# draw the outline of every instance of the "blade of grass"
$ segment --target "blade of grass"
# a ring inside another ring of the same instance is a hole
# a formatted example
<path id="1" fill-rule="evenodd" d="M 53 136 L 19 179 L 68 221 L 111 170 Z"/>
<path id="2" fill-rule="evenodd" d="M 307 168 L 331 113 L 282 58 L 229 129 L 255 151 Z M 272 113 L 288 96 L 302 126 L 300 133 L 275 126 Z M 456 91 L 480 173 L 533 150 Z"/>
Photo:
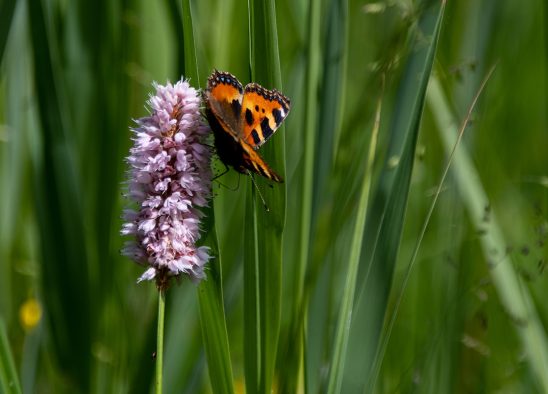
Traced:
<path id="1" fill-rule="evenodd" d="M 320 80 L 320 61 L 321 57 L 320 42 L 320 27 L 321 5 L 318 1 L 311 0 L 309 4 L 308 21 L 308 31 L 307 68 L 305 77 L 306 89 L 305 98 L 306 104 L 304 116 L 304 144 L 302 186 L 300 229 L 299 258 L 295 272 L 295 294 L 296 300 L 300 300 L 302 289 L 302 279 L 309 255 L 310 233 L 311 232 L 314 178 L 314 169 L 316 138 L 316 130 L 318 110 L 317 94 Z"/>
<path id="2" fill-rule="evenodd" d="M 200 86 L 200 82 L 197 63 L 197 59 L 195 47 L 194 31 L 193 27 L 190 0 L 182 0 L 183 47 L 184 59 L 184 70 L 180 70 L 186 78 L 190 78 L 194 86 Z"/>
<path id="3" fill-rule="evenodd" d="M 370 139 L 368 157 L 365 171 L 362 186 L 350 252 L 348 269 L 342 302 L 338 319 L 332 359 L 330 364 L 331 366 L 327 393 L 339 393 L 341 389 L 344 370 L 344 365 L 348 343 L 351 322 L 352 308 L 354 304 L 354 294 L 356 287 L 356 282 L 360 259 L 362 252 L 362 242 L 366 220 L 372 179 L 373 167 L 377 145 L 377 139 L 380 123 L 380 119 L 382 103 L 382 92 L 381 96 L 378 100 L 374 125 Z"/>
<path id="4" fill-rule="evenodd" d="M 234 50 L 233 46 L 227 45 L 227 32 L 231 30 L 233 21 L 232 16 L 234 14 L 235 4 L 235 0 L 225 0 L 218 3 L 215 12 L 215 23 L 217 27 L 214 32 L 214 43 L 212 46 L 213 51 L 217 64 L 223 65 L 228 64 L 228 60 L 232 51 Z"/>
<path id="5" fill-rule="evenodd" d="M 176 74 L 175 78 L 178 80 L 181 75 L 185 76 L 185 54 L 186 46 L 184 28 L 184 21 L 182 20 L 180 4 L 183 3 L 188 3 L 188 1 L 171 0 L 167 0 L 167 5 L 168 13 L 174 34 L 175 39 L 177 44 L 174 49 L 177 53 L 176 60 L 177 58 Z"/>
<path id="6" fill-rule="evenodd" d="M 207 280 L 202 282 L 199 288 L 200 319 L 206 352 L 210 382 L 215 393 L 234 393 L 232 372 L 223 300 L 221 277 L 222 279 L 221 266 L 221 258 L 217 257 L 218 258 L 210 263 Z M 215 236 L 212 231 L 205 243 L 217 251 L 216 241 L 211 238 Z"/>
<path id="7" fill-rule="evenodd" d="M 0 312 L 6 321 L 10 322 L 16 311 L 13 289 L 18 285 L 12 280 L 13 266 L 12 258 L 17 240 L 22 236 L 18 231 L 25 211 L 32 210 L 32 199 L 26 197 L 30 195 L 30 189 L 24 181 L 28 173 L 29 167 L 29 134 L 16 130 L 28 130 L 36 119 L 35 114 L 27 104 L 32 96 L 32 83 L 28 77 L 31 67 L 30 57 L 16 56 L 21 51 L 29 51 L 28 30 L 24 23 L 25 18 L 24 7 L 20 7 L 14 17 L 9 44 L 6 50 L 7 55 L 2 65 L 5 75 L 5 96 L 0 99 L 2 110 L 2 125 L 0 129 L 0 187 L 2 191 L 0 206 Z M 26 250 L 32 249 L 25 245 Z"/>
<path id="8" fill-rule="evenodd" d="M 41 349 L 44 339 L 44 324 L 41 323 L 26 334 L 20 366 L 20 372 L 22 388 L 23 392 L 25 393 L 38 391 L 37 384 L 38 386 L 37 379 L 38 368 L 40 364 L 41 356 Z"/>
<path id="9" fill-rule="evenodd" d="M 333 161 L 334 151 L 341 126 L 341 114 L 344 107 L 346 66 L 347 60 L 348 0 L 332 0 L 328 12 L 328 22 L 325 42 L 323 46 L 325 52 L 322 59 L 323 67 L 321 86 L 322 91 L 319 111 L 318 136 L 315 141 L 314 171 L 315 177 L 314 185 L 312 214 L 313 228 L 324 190 L 326 190 L 326 180 L 330 173 L 330 168 Z"/>
<path id="10" fill-rule="evenodd" d="M 222 269 L 217 237 L 214 224 L 214 214 L 213 203 L 206 212 L 207 222 L 205 226 L 204 243 L 212 249 L 213 255 L 218 257 L 209 263 L 208 279 L 201 283 L 198 290 L 199 307 L 202 332 L 208 365 L 208 370 L 212 387 L 215 393 L 230 393 L 234 392 L 233 385 L 232 372 L 224 306 L 222 286 Z M 182 9 L 184 40 L 184 55 L 185 77 L 192 79 L 194 83 L 199 84 L 199 78 L 195 48 L 194 32 L 190 4 L 189 0 L 183 0 Z"/>
<path id="11" fill-rule="evenodd" d="M 8 394 L 14 394 L 21 393 L 21 387 L 13 359 L 13 357 L 9 343 L 5 326 L 3 319 L 0 318 L 0 388 L 2 388 L 2 392 Z"/>
<path id="12" fill-rule="evenodd" d="M 164 333 L 165 311 L 165 293 L 162 289 L 158 293 L 158 304 L 157 327 L 156 363 L 155 382 L 155 394 L 162 394 L 163 390 L 162 388 L 163 384 L 163 371 Z"/>
<path id="13" fill-rule="evenodd" d="M 442 22 L 445 2 L 428 2 L 424 9 L 417 27 L 412 33 L 411 52 L 399 90 L 398 98 L 391 128 L 390 144 L 386 159 L 369 213 L 364 236 L 357 283 L 360 283 L 351 330 L 351 343 L 362 343 L 363 346 L 348 349 L 342 392 L 362 392 L 369 385 L 380 343 L 380 337 L 387 305 L 403 227 L 416 144 L 424 103 L 428 79 L 431 71 Z M 425 44 L 424 36 L 429 38 Z"/>
<path id="14" fill-rule="evenodd" d="M 129 112 L 132 94 L 126 67 L 134 55 L 136 40 L 130 23 L 108 24 L 109 19 L 118 14 L 130 14 L 134 11 L 132 1 L 114 4 L 111 8 L 96 3 L 92 4 L 84 2 L 71 3 L 68 14 L 78 18 L 76 22 L 67 22 L 64 39 L 67 43 L 78 37 L 78 43 L 70 46 L 65 56 L 70 59 L 67 69 L 67 96 L 73 97 L 71 114 L 76 121 L 77 130 L 71 130 L 71 134 L 77 135 L 79 143 L 77 156 L 82 168 L 82 186 L 85 191 L 84 209 L 86 228 L 86 239 L 88 246 L 91 284 L 97 313 L 103 313 L 116 286 L 113 266 L 117 266 L 119 257 L 118 242 L 112 242 L 119 237 L 119 201 L 121 176 L 126 168 L 122 158 L 129 140 L 127 136 Z M 108 334 L 117 323 L 115 318 L 97 324 L 100 338 L 114 347 L 122 344 Z M 97 32 L 97 25 L 105 26 Z M 89 123 L 81 119 L 92 119 Z M 77 78 L 71 79 L 76 74 Z"/>
<path id="15" fill-rule="evenodd" d="M 261 337 L 260 292 L 259 270 L 258 263 L 258 252 L 256 246 L 256 221 L 254 217 L 254 196 L 249 196 L 249 189 L 246 200 L 245 223 L 244 254 L 244 364 L 246 392 L 253 393 L 261 393 L 260 388 L 262 356 Z"/>
<path id="16" fill-rule="evenodd" d="M 32 80 L 29 76 L 32 72 L 32 56 L 18 56 L 19 53 L 30 53 L 29 29 L 25 22 L 27 15 L 25 6 L 18 8 L 12 22 L 12 27 L 3 65 L 7 78 L 5 88 L 5 98 L 4 105 L 6 129 L 0 138 L 5 138 L 0 145 L 0 187 L 2 191 L 0 210 L 0 318 L 14 328 L 20 326 L 19 315 L 21 308 L 21 295 L 29 296 L 31 290 L 34 298 L 36 291 L 36 272 L 22 282 L 17 280 L 17 275 L 13 275 L 18 266 L 16 260 L 23 258 L 36 262 L 38 253 L 38 233 L 33 213 L 33 189 L 28 179 L 30 172 L 30 149 L 40 147 L 36 105 L 30 105 L 34 96 L 34 88 Z M 40 349 L 43 342 L 44 323 L 40 322 L 36 327 L 25 333 L 18 329 L 13 331 L 12 344 L 17 351 L 20 361 L 18 366 L 22 392 L 36 392 L 36 372 L 40 363 Z"/>
<path id="17" fill-rule="evenodd" d="M 215 393 L 234 393 L 232 372 L 224 306 L 222 283 L 222 266 L 214 224 L 214 210 L 212 206 L 206 211 L 207 219 L 205 227 L 207 236 L 203 243 L 211 248 L 212 255 L 217 257 L 209 263 L 208 278 L 200 284 L 198 292 L 200 319 L 210 378 L 210 382 Z"/>
<path id="18" fill-rule="evenodd" d="M 507 244 L 496 218 L 495 213 L 491 210 L 489 223 L 483 220 L 485 207 L 490 205 L 487 195 L 481 184 L 479 175 L 465 149 L 461 146 L 454 154 L 453 170 L 459 187 L 459 191 L 465 203 L 473 223 L 477 229 L 481 229 L 483 234 L 480 238 L 485 257 L 491 268 L 490 273 L 501 302 L 512 320 L 522 342 L 531 368 L 534 373 L 541 392 L 548 392 L 548 341 L 546 337 L 546 332 L 535 308 L 529 292 L 526 286 L 521 284 L 515 271 L 509 254 L 505 252 Z M 427 96 L 428 102 L 432 109 L 445 150 L 449 153 L 459 137 L 454 118 L 440 84 L 437 78 L 432 78 Z M 498 258 L 496 262 L 492 262 L 493 251 L 498 251 Z"/>
<path id="19" fill-rule="evenodd" d="M 2 61 L 6 44 L 8 38 L 12 20 L 13 20 L 16 3 L 16 0 L 3 0 L 0 6 L 0 65 Z"/>
<path id="20" fill-rule="evenodd" d="M 373 374 L 373 382 L 372 386 L 374 387 L 379 375 L 383 360 L 398 313 L 401 302 L 418 255 L 419 250 L 437 201 L 440 194 L 457 148 L 460 143 L 466 127 L 470 119 L 471 114 L 487 82 L 490 78 L 495 68 L 493 67 L 488 73 L 476 94 L 470 106 L 466 117 L 458 133 L 458 137 L 449 154 L 448 161 L 436 190 L 431 204 L 424 221 L 407 268 L 396 300 L 395 305 L 388 323 L 386 331 L 382 341 L 378 355 L 376 359 L 375 368 Z"/>
<path id="21" fill-rule="evenodd" d="M 306 316 L 306 305 L 301 304 L 303 289 L 303 279 L 309 256 L 312 220 L 315 154 L 318 116 L 318 92 L 320 80 L 320 62 L 321 58 L 320 41 L 320 29 L 321 3 L 313 0 L 309 2 L 307 26 L 307 57 L 305 91 L 305 106 L 303 127 L 304 133 L 303 171 L 300 180 L 302 190 L 299 227 L 298 258 L 291 266 L 292 274 L 290 275 L 293 301 L 291 323 L 285 351 L 282 355 L 284 367 L 279 374 L 279 392 L 297 392 L 303 354 L 303 329 Z"/>
<path id="22" fill-rule="evenodd" d="M 341 128 L 342 112 L 344 107 L 347 54 L 348 26 L 348 0 L 333 0 L 330 4 L 327 17 L 327 30 L 323 47 L 323 68 L 321 86 L 322 93 L 319 97 L 319 110 L 314 111 L 319 118 L 317 126 L 318 135 L 315 137 L 313 187 L 310 226 L 313 235 L 308 239 L 320 239 L 319 235 L 323 230 L 318 228 L 318 218 L 327 201 L 331 202 L 333 197 L 326 194 L 328 179 L 331 173 L 335 147 Z M 318 335 L 321 331 L 316 329 L 311 337 L 300 330 L 290 334 L 290 338 L 301 338 L 304 334 L 306 343 L 305 366 L 305 382 L 306 392 L 319 392 L 319 387 L 321 364 L 321 355 L 325 341 L 324 335 Z M 325 261 L 325 252 L 319 256 L 308 255 L 306 265 L 306 277 L 302 296 L 298 291 L 295 300 L 301 304 L 302 313 L 295 315 L 301 325 L 309 318 L 308 308 L 310 300 L 310 295 L 316 285 L 317 278 L 321 270 L 321 266 Z M 307 103 L 313 100 L 315 96 L 306 98 Z M 306 140 L 305 147 L 309 146 L 310 142 Z"/>
<path id="23" fill-rule="evenodd" d="M 207 355 L 204 351 L 204 344 L 202 326 L 199 316 L 199 296 L 200 288 L 196 291 L 196 286 L 187 284 L 179 287 L 173 287 L 169 290 L 166 309 L 170 312 L 166 323 L 166 346 L 164 362 L 164 386 L 169 388 L 171 392 L 186 393 L 195 393 L 202 387 L 208 375 L 207 366 Z M 207 281 L 211 277 L 208 271 Z"/>
<path id="24" fill-rule="evenodd" d="M 244 308 L 245 318 L 244 335 L 246 387 L 248 393 L 271 393 L 279 334 L 281 305 L 281 250 L 283 229 L 285 222 L 285 184 L 276 184 L 271 189 L 266 181 L 257 177 L 256 181 L 270 210 L 267 212 L 262 205 L 255 203 L 255 190 L 248 194 L 251 198 L 246 205 L 246 228 L 244 244 L 246 250 L 244 256 Z M 275 6 L 274 0 L 255 0 L 250 2 L 249 18 L 250 28 L 250 62 L 252 79 L 266 87 L 281 89 L 281 75 L 279 58 Z M 285 176 L 284 133 L 281 129 L 272 138 L 262 151 L 266 160 L 280 175 Z"/>
<path id="25" fill-rule="evenodd" d="M 59 81 L 56 76 L 54 62 L 58 60 L 54 44 L 50 39 L 51 35 L 48 31 L 42 1 L 38 1 L 28 8 L 28 13 L 34 59 L 34 78 L 43 139 L 42 151 L 33 158 L 36 206 L 41 237 L 42 257 L 42 286 L 48 322 L 56 356 L 62 368 L 82 392 L 88 392 L 90 379 L 91 330 L 88 267 L 84 236 L 79 183 L 74 158 L 70 155 L 73 151 L 63 115 L 69 112 L 60 98 Z"/>

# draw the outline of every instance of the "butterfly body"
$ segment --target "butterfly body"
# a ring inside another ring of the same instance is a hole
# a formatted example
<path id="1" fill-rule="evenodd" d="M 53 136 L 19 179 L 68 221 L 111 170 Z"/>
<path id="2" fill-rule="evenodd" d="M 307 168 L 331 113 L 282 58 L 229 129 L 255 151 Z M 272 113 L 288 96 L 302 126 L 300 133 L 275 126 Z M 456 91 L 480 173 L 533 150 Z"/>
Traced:
<path id="1" fill-rule="evenodd" d="M 215 70 L 208 79 L 207 87 L 204 94 L 206 106 L 206 115 L 214 136 L 216 149 L 220 159 L 225 165 L 230 166 L 241 173 L 254 172 L 276 182 L 283 182 L 282 178 L 272 170 L 256 151 L 263 144 L 272 136 L 288 114 L 290 107 L 290 100 L 277 90 L 268 90 L 255 83 L 251 83 L 243 87 L 239 81 L 231 74 Z"/>

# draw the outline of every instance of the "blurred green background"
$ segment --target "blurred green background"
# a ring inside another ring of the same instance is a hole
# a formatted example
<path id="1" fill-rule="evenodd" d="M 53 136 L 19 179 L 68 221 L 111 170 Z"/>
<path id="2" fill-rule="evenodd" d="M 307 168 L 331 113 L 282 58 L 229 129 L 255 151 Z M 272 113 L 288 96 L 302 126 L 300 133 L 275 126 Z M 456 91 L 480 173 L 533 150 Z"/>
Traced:
<path id="1" fill-rule="evenodd" d="M 272 186 L 286 195 L 286 209 L 272 213 L 283 219 L 280 339 L 275 345 L 274 390 L 278 392 L 459 392 L 547 392 L 548 238 L 548 6 L 545 1 L 475 0 L 448 1 L 444 11 L 437 1 L 278 0 L 275 4 L 282 86 L 274 86 L 292 99 L 292 109 L 283 129 L 272 138 L 286 152 L 280 168 L 265 144 L 265 157 L 279 173 L 285 168 L 285 184 Z M 177 81 L 185 69 L 183 11 L 180 1 L 123 1 L 2 0 L 0 7 L 0 364 L 1 391 L 46 393 L 103 392 L 151 392 L 154 369 L 157 291 L 151 283 L 135 284 L 143 269 L 119 255 L 123 181 L 132 119 L 147 115 L 144 104 L 152 91 L 151 82 Z M 235 392 L 244 392 L 245 306 L 243 300 L 245 211 L 249 180 L 233 171 L 214 186 L 215 225 L 221 257 L 210 264 L 222 264 L 222 291 Z M 262 71 L 250 68 L 250 25 L 247 1 L 190 1 L 199 78 L 189 82 L 202 89 L 213 68 L 231 72 L 245 84 Z M 164 392 L 190 393 L 215 391 L 204 350 L 196 285 L 185 281 L 167 292 Z M 490 67 L 497 67 L 477 103 L 441 191 L 415 260 L 412 256 L 444 170 L 455 133 Z M 358 265 L 347 347 L 342 346 L 342 365 L 334 363 L 344 302 L 353 261 Z M 382 105 L 372 178 L 365 171 L 378 100 Z M 359 234 L 362 186 L 372 185 L 363 239 L 352 241 Z M 418 139 L 402 137 L 397 131 L 409 128 L 419 133 Z M 337 369 L 343 382 L 334 391 L 330 384 Z M 435 51 L 431 73 L 426 51 Z M 427 93 L 419 75 L 431 78 Z M 442 24 L 436 48 L 436 21 Z M 414 124 L 408 113 L 421 117 Z"/>

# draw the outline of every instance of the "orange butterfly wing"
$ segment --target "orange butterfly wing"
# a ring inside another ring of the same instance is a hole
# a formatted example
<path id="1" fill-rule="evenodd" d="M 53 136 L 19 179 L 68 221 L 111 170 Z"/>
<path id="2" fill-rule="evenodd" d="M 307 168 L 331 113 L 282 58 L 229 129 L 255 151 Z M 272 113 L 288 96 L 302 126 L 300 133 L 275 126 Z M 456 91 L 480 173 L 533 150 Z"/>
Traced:
<path id="1" fill-rule="evenodd" d="M 240 123 L 243 127 L 242 132 L 242 137 L 244 141 L 255 149 L 257 149 L 269 139 L 279 127 L 288 114 L 290 109 L 290 100 L 277 90 L 268 90 L 255 83 L 249 83 L 245 88 L 242 105 Z"/>
<path id="2" fill-rule="evenodd" d="M 229 132 L 236 141 L 241 137 L 241 113 L 243 96 L 244 90 L 241 84 L 234 76 L 229 73 L 215 70 L 208 79 L 208 85 L 205 93 L 206 101 L 208 108 L 215 116 L 225 131 Z"/>
<path id="3" fill-rule="evenodd" d="M 268 164 L 264 161 L 260 155 L 252 149 L 252 147 L 247 144 L 243 141 L 241 141 L 240 145 L 242 149 L 242 160 L 245 168 L 249 170 L 259 174 L 267 178 L 279 183 L 283 182 L 283 178 L 270 168 Z"/>

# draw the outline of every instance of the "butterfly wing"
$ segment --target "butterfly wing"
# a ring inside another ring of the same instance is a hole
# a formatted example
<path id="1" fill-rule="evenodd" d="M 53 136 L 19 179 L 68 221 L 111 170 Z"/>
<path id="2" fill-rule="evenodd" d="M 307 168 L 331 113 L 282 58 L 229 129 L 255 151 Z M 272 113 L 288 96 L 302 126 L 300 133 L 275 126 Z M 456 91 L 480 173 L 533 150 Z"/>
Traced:
<path id="1" fill-rule="evenodd" d="M 232 135 L 236 141 L 240 138 L 241 132 L 241 113 L 244 90 L 240 82 L 232 74 L 215 70 L 208 79 L 207 87 L 204 94 L 205 94 L 207 108 L 215 117 L 223 128 Z"/>
<path id="2" fill-rule="evenodd" d="M 290 109 L 290 100 L 277 90 L 268 90 L 255 83 L 251 83 L 245 86 L 241 108 L 240 128 L 243 126 L 241 138 L 250 146 L 257 149 L 268 140 L 279 127 L 288 114 Z"/>
<path id="3" fill-rule="evenodd" d="M 276 182 L 283 182 L 283 178 L 270 168 L 257 152 L 253 148 L 243 141 L 240 141 L 240 145 L 242 149 L 241 162 L 241 167 L 238 169 L 241 173 L 243 169 L 245 169 L 254 172 Z"/>

